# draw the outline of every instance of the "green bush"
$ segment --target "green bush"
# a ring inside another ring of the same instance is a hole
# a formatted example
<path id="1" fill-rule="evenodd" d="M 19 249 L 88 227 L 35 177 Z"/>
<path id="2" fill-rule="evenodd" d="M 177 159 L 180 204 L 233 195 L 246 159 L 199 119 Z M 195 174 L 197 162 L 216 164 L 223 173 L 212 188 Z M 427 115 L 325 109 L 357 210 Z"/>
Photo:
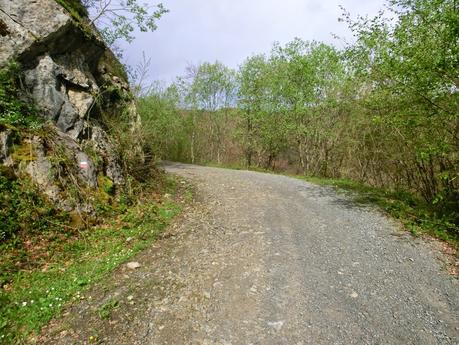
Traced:
<path id="1" fill-rule="evenodd" d="M 20 66 L 16 63 L 12 62 L 7 66 L 0 69 L 0 125 L 27 127 L 37 127 L 40 123 L 36 115 L 37 115 L 36 109 L 20 97 L 21 91 L 17 84 L 20 72 Z"/>
<path id="2" fill-rule="evenodd" d="M 60 224 L 66 222 L 66 217 L 54 209 L 43 197 L 34 185 L 26 178 L 17 179 L 3 167 L 0 171 L 0 223 L 2 226 L 0 229 L 0 243 L 15 237 L 20 231 L 37 232 L 41 232 Z"/>

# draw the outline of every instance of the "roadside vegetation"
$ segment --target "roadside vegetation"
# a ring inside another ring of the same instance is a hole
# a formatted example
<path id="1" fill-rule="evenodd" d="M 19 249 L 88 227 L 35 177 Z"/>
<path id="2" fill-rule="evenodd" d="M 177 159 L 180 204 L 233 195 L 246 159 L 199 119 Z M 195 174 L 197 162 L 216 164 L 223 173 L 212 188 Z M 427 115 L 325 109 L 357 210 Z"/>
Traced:
<path id="1" fill-rule="evenodd" d="M 105 205 L 104 213 L 97 218 L 97 223 L 89 226 L 71 224 L 64 218 L 54 217 L 50 226 L 50 217 L 44 220 L 41 227 L 18 234 L 11 240 L 2 242 L 0 246 L 0 267 L 2 288 L 0 292 L 0 344 L 20 343 L 26 338 L 31 336 L 50 320 L 59 314 L 67 302 L 73 302 L 84 298 L 85 290 L 121 264 L 149 245 L 181 209 L 180 195 L 186 194 L 183 190 L 179 193 L 175 180 L 159 175 L 154 179 L 155 185 L 145 183 L 136 187 L 137 198 L 135 202 L 130 204 L 119 203 L 115 206 Z M 30 187 L 26 194 L 36 196 L 35 191 Z M 36 209 L 29 202 L 32 214 Z M 24 203 L 31 200 L 24 198 Z"/>
<path id="2" fill-rule="evenodd" d="M 256 168 L 333 180 L 343 187 L 357 186 L 366 193 L 372 188 L 380 195 L 403 196 L 403 205 L 391 201 L 392 214 L 398 213 L 406 222 L 437 236 L 453 242 L 459 238 L 459 93 L 457 59 L 459 55 L 459 10 L 455 1 L 391 0 L 386 13 L 374 18 L 354 18 L 345 11 L 341 19 L 346 22 L 355 35 L 355 42 L 341 49 L 316 41 L 309 42 L 298 39 L 284 45 L 274 44 L 270 53 L 248 57 L 236 71 L 218 62 L 191 65 L 175 83 L 166 87 L 157 84 L 144 93 L 138 103 L 143 123 L 154 139 L 150 144 L 152 154 L 159 158 L 204 164 L 216 164 Z"/>
<path id="3" fill-rule="evenodd" d="M 106 122 L 107 132 L 115 139 L 114 146 L 122 160 L 122 168 L 126 180 L 121 186 L 114 186 L 111 180 L 102 174 L 98 175 L 98 188 L 92 189 L 85 187 L 77 177 L 75 165 L 65 148 L 54 141 L 56 137 L 56 129 L 38 116 L 40 110 L 32 107 L 25 100 L 18 75 L 19 66 L 13 63 L 0 71 L 0 128 L 8 143 L 1 149 L 10 151 L 3 154 L 12 161 L 0 167 L 0 344 L 21 343 L 38 332 L 42 326 L 61 312 L 66 304 L 84 298 L 84 291 L 111 271 L 150 244 L 180 210 L 182 195 L 188 195 L 186 191 L 178 188 L 175 180 L 167 176 L 157 168 L 149 155 L 139 155 L 143 142 L 148 142 L 147 134 L 139 130 L 133 130 L 128 118 L 119 117 L 116 121 Z M 49 157 L 52 168 L 49 172 L 60 183 L 67 185 L 62 191 L 68 201 L 89 206 L 91 212 L 80 212 L 78 208 L 70 212 L 62 211 L 45 196 L 20 167 L 36 158 L 30 139 L 37 136 L 50 148 Z M 88 146 L 87 150 L 97 164 L 100 159 Z"/>
<path id="4" fill-rule="evenodd" d="M 97 188 L 90 188 L 78 178 L 78 170 L 71 152 L 60 142 L 56 127 L 44 120 L 39 109 L 30 104 L 19 64 L 11 62 L 0 69 L 0 156 L 2 163 L 0 172 L 0 344 L 17 344 L 30 340 L 49 320 L 59 315 L 65 305 L 83 298 L 86 289 L 150 244 L 180 210 L 182 195 L 189 195 L 158 168 L 150 156 L 142 152 L 144 142 L 148 142 L 147 134 L 133 124 L 123 99 L 116 98 L 121 114 L 113 119 L 104 119 L 104 127 L 119 158 L 124 182 L 117 185 L 100 171 L 97 177 Z M 94 31 L 88 26 L 87 9 L 97 17 L 92 21 L 105 19 L 103 25 L 116 21 L 102 33 L 110 46 L 118 39 L 133 39 L 129 35 L 137 25 L 144 30 L 155 30 L 155 22 L 167 11 L 160 6 L 151 14 L 134 0 L 124 4 L 122 18 L 110 12 L 110 1 L 57 0 L 88 33 L 88 39 L 93 39 Z M 37 160 L 36 139 L 44 145 L 50 166 L 49 175 L 58 186 L 61 199 L 74 207 L 69 213 L 54 203 L 31 180 L 25 169 L 30 162 Z M 100 168 L 104 161 L 87 140 L 80 147 Z M 125 77 L 126 71 L 118 61 L 111 61 L 110 66 L 120 69 L 115 74 Z M 102 12 L 95 12 L 94 7 L 100 8 Z"/>

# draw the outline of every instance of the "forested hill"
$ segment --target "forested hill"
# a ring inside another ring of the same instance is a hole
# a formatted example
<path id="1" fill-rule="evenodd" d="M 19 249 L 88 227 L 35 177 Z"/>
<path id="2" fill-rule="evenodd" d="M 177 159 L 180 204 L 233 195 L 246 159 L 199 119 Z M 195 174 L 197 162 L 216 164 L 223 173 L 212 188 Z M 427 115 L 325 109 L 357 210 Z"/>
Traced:
<path id="1" fill-rule="evenodd" d="M 167 88 L 157 87 L 149 90 L 139 102 L 144 126 L 154 133 L 150 148 L 158 157 L 189 162 L 210 163 L 275 170 L 329 178 L 347 178 L 402 195 L 408 207 L 426 208 L 432 216 L 425 218 L 418 213 L 412 220 L 415 224 L 431 222 L 432 231 L 457 237 L 459 220 L 459 84 L 459 11 L 456 1 L 396 0 L 390 2 L 388 13 L 375 18 L 352 19 L 351 15 L 344 13 L 342 20 L 346 21 L 356 37 L 355 42 L 341 49 L 319 42 L 306 42 L 298 38 L 285 45 L 275 44 L 270 53 L 250 56 L 235 71 L 217 61 L 189 67 L 182 77 Z"/>

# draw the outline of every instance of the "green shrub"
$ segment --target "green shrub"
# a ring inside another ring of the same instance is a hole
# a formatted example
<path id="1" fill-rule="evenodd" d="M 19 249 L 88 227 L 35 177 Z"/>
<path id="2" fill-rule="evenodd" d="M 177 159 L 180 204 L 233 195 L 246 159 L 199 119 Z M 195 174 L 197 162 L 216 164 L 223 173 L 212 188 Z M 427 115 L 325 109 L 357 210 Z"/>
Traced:
<path id="1" fill-rule="evenodd" d="M 0 224 L 3 224 L 0 228 L 0 243 L 12 238 L 16 236 L 20 231 L 35 232 L 42 232 L 48 229 L 65 223 L 67 217 L 54 209 L 44 198 L 30 180 L 24 177 L 18 179 L 10 172 L 5 168 L 0 169 Z"/>
<path id="2" fill-rule="evenodd" d="M 18 64 L 11 61 L 6 67 L 0 69 L 0 125 L 26 127 L 38 127 L 41 121 L 36 117 L 37 113 L 36 109 L 21 98 L 21 90 L 18 86 L 18 81 L 20 72 L 20 68 Z"/>

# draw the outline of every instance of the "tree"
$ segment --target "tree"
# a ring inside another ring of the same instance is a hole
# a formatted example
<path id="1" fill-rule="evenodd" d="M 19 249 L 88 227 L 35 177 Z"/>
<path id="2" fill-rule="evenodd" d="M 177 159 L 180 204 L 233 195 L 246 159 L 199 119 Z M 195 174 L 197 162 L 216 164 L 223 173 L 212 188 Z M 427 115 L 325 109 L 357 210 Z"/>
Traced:
<path id="1" fill-rule="evenodd" d="M 97 26 L 101 33 L 105 41 L 108 45 L 113 46 L 118 39 L 123 39 L 130 43 L 134 40 L 133 33 L 137 27 L 141 32 L 153 31 L 157 29 L 157 22 L 168 10 L 160 3 L 153 6 L 144 5 L 140 5 L 138 0 L 82 0 L 83 4 L 88 10 L 90 17 L 91 23 Z"/>
<path id="2" fill-rule="evenodd" d="M 270 137 L 274 135 L 277 145 L 272 147 L 276 155 L 288 147 L 290 151 L 296 150 L 296 159 L 304 173 L 315 174 L 321 173 L 326 174 L 329 155 L 335 144 L 336 138 L 333 128 L 336 122 L 336 102 L 332 101 L 337 98 L 337 92 L 344 76 L 344 67 L 339 53 L 332 47 L 322 43 L 314 42 L 307 42 L 297 38 L 283 46 L 275 44 L 270 55 L 269 62 L 271 72 L 270 83 L 270 100 L 271 116 L 276 118 L 277 126 L 273 130 Z"/>
<path id="3" fill-rule="evenodd" d="M 459 149 L 458 131 L 459 127 L 459 66 L 458 62 L 459 50 L 459 11 L 455 0 L 392 0 L 390 9 L 397 19 L 391 26 L 384 17 L 380 16 L 373 19 L 352 21 L 346 16 L 347 21 L 358 37 L 356 44 L 348 49 L 348 56 L 355 70 L 365 83 L 366 94 L 364 95 L 367 111 L 384 133 L 375 143 L 385 155 L 380 157 L 379 164 L 385 169 L 377 168 L 398 184 L 414 188 L 429 202 L 456 200 L 458 196 L 458 165 L 457 153 Z"/>
<path id="4" fill-rule="evenodd" d="M 194 154 L 197 116 L 201 117 L 206 116 L 209 118 L 210 127 L 208 131 L 210 141 L 211 159 L 216 158 L 217 162 L 221 163 L 221 154 L 224 150 L 223 139 L 223 127 L 227 120 L 229 112 L 229 108 L 235 104 L 236 88 L 235 82 L 236 80 L 235 72 L 221 63 L 217 61 L 214 63 L 204 63 L 197 66 L 188 66 L 186 76 L 179 80 L 180 88 L 184 94 L 185 107 L 191 112 L 192 123 L 191 158 L 193 163 L 195 159 Z"/>
<path id="5" fill-rule="evenodd" d="M 256 143 L 259 132 L 258 123 L 258 119 L 262 112 L 264 102 L 265 104 L 266 93 L 269 92 L 267 88 L 268 66 L 266 59 L 264 55 L 256 55 L 246 59 L 244 63 L 240 66 L 238 75 L 239 81 L 238 95 L 239 99 L 238 105 L 241 110 L 241 114 L 243 118 L 243 128 L 241 137 L 245 155 L 246 165 L 248 168 L 252 165 L 257 143 Z"/>

